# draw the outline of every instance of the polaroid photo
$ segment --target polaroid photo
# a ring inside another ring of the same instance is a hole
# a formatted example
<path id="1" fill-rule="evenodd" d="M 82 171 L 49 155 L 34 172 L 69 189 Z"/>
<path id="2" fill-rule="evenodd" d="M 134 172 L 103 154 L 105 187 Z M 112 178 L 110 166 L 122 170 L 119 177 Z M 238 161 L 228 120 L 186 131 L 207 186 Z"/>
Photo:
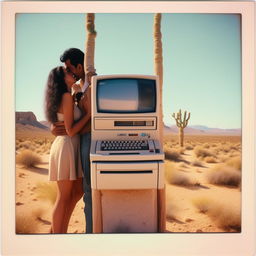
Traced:
<path id="1" fill-rule="evenodd" d="M 202 1 L 198 2 L 182 1 L 137 1 L 88 1 L 1 2 L 2 21 L 2 85 L 1 89 L 2 183 L 2 255 L 171 255 L 255 255 L 255 107 L 255 1 Z"/>

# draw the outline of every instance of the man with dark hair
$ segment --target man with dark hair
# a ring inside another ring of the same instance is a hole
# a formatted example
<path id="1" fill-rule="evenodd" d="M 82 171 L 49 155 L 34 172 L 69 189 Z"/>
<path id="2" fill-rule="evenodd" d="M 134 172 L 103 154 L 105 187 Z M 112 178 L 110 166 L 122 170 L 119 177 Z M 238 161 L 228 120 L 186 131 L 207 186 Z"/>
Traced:
<path id="1" fill-rule="evenodd" d="M 79 107 L 83 113 L 91 112 L 91 90 L 90 86 L 91 82 L 91 76 L 97 75 L 94 68 L 89 68 L 85 74 L 84 67 L 84 53 L 80 50 L 76 48 L 70 48 L 65 51 L 60 57 L 60 61 L 64 63 L 67 71 L 71 73 L 77 81 L 80 80 L 80 85 L 82 94 L 77 98 L 79 102 Z M 86 125 L 80 132 L 81 135 L 80 140 L 80 144 L 81 158 L 83 170 L 83 185 L 84 195 L 83 199 L 85 204 L 84 210 L 86 221 L 86 233 L 92 233 L 92 205 L 91 186 L 90 163 L 90 156 L 91 134 L 91 119 Z M 59 122 L 55 123 L 51 130 L 55 136 L 62 135 L 66 135 L 66 131 L 63 123 Z"/>

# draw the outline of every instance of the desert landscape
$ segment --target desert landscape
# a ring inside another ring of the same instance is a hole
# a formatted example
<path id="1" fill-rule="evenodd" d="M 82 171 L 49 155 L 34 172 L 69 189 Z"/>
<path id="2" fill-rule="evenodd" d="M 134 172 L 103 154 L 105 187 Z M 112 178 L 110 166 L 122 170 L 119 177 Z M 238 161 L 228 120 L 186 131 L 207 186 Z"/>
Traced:
<path id="1" fill-rule="evenodd" d="M 221 134 L 218 130 L 217 135 L 200 130 L 196 134 L 195 129 L 185 131 L 184 146 L 180 148 L 178 134 L 173 130 L 165 128 L 164 144 L 165 158 L 166 200 L 166 232 L 182 232 L 198 233 L 211 232 L 241 232 L 241 135 L 229 133 Z M 48 162 L 50 146 L 54 139 L 48 128 L 36 120 L 24 122 L 18 120 L 16 115 L 16 234 L 41 233 L 50 233 L 51 214 L 56 196 L 56 188 L 53 182 L 48 182 Z M 81 198 L 73 212 L 67 233 L 85 233 L 85 224 L 83 209 L 83 202 Z"/>

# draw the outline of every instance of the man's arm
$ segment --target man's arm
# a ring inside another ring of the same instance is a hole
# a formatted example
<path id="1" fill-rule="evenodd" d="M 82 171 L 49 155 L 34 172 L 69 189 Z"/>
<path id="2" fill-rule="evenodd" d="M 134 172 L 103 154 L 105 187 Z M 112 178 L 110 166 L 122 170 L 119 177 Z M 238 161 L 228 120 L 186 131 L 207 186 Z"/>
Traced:
<path id="1" fill-rule="evenodd" d="M 67 134 L 64 123 L 62 120 L 61 122 L 57 122 L 53 124 L 52 123 L 50 129 L 52 134 L 55 136 L 67 135 Z"/>

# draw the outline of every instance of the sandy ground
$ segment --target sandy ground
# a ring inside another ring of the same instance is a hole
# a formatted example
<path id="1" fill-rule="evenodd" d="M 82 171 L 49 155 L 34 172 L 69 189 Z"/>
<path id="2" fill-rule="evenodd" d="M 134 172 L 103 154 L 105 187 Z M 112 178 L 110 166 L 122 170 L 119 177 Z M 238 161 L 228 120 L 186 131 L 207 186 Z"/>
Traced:
<path id="1" fill-rule="evenodd" d="M 210 218 L 206 214 L 200 213 L 192 203 L 194 198 L 205 196 L 222 202 L 225 204 L 231 204 L 240 207 L 241 193 L 239 188 L 219 186 L 208 184 L 205 178 L 205 173 L 215 164 L 210 164 L 204 163 L 203 167 L 192 166 L 190 165 L 181 168 L 180 171 L 191 177 L 199 185 L 195 186 L 181 186 L 166 184 L 166 204 L 167 212 L 172 214 L 166 220 L 166 232 L 227 232 L 222 228 L 218 227 L 217 223 Z M 48 159 L 49 155 L 46 154 L 42 155 L 43 162 L 35 168 L 26 169 L 19 165 L 16 168 L 16 216 L 22 216 L 22 222 L 28 221 L 30 226 L 35 225 L 34 229 L 30 229 L 32 233 L 49 233 L 51 222 L 51 216 L 53 204 L 48 201 L 45 201 L 37 197 L 36 189 L 38 184 L 44 182 L 48 182 Z M 83 202 L 82 198 L 78 203 L 72 215 L 67 233 L 84 233 L 85 229 L 85 223 L 83 209 Z M 193 150 L 186 150 L 182 156 L 184 162 L 192 162 L 194 158 Z M 171 162 L 167 160 L 165 163 L 165 168 L 169 168 Z"/>

